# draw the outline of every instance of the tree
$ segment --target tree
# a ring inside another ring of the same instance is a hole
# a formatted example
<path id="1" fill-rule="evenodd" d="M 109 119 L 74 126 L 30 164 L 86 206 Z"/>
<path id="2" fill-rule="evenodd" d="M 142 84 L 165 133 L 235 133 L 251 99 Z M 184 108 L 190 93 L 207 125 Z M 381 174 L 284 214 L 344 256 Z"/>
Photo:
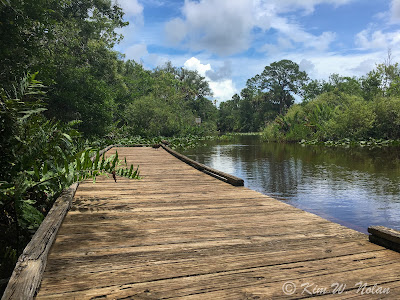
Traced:
<path id="1" fill-rule="evenodd" d="M 240 128 L 239 119 L 240 121 L 240 112 L 239 107 L 241 99 L 239 95 L 235 94 L 232 98 L 232 100 L 225 101 L 220 104 L 219 110 L 219 114 L 218 129 L 224 132 L 229 132 L 238 131 Z"/>
<path id="2" fill-rule="evenodd" d="M 45 113 L 47 117 L 65 121 L 70 121 L 78 117 L 85 122 L 80 125 L 80 129 L 87 135 L 93 134 L 102 135 L 107 127 L 111 125 L 112 108 L 115 95 L 112 87 L 118 82 L 117 67 L 119 56 L 112 47 L 122 38 L 114 29 L 127 25 L 122 19 L 123 15 L 122 9 L 108 0 L 48 0 L 26 1 L 11 0 L 7 3 L 2 1 L 0 5 L 0 42 L 2 46 L 0 50 L 0 79 L 6 92 L 10 93 L 13 88 L 26 73 L 38 73 L 37 78 L 43 82 L 48 88 L 46 101 L 48 109 Z M 99 114 L 99 107 L 103 111 Z"/>
<path id="3" fill-rule="evenodd" d="M 355 77 L 346 77 L 341 76 L 338 74 L 332 74 L 329 78 L 329 82 L 325 84 L 325 88 L 324 86 L 323 92 L 335 91 L 342 92 L 349 95 L 361 96 L 362 93 L 361 88 L 361 84 L 359 80 Z"/>
<path id="4" fill-rule="evenodd" d="M 377 96 L 389 97 L 394 96 L 400 96 L 400 67 L 398 63 L 392 64 L 385 63 L 377 65 L 376 69 L 367 74 L 362 80 L 363 91 L 367 99 L 371 99 Z"/>
<path id="5" fill-rule="evenodd" d="M 220 117 L 219 126 L 221 130 L 226 131 L 234 130 L 235 131 L 257 131 L 266 125 L 268 121 L 273 121 L 279 113 L 283 115 L 294 102 L 294 94 L 302 95 L 304 91 L 303 88 L 309 79 L 307 74 L 299 70 L 299 66 L 295 63 L 289 60 L 280 60 L 282 61 L 272 63 L 270 66 L 266 66 L 262 74 L 258 74 L 247 80 L 245 88 L 241 91 L 240 95 L 235 95 L 231 100 L 221 104 L 220 109 Z"/>
<path id="6" fill-rule="evenodd" d="M 0 59 L 1 63 L 0 78 L 3 86 L 10 87 L 9 83 L 14 84 L 29 71 L 39 71 L 42 77 L 47 80 L 43 67 L 62 67 L 62 65 L 53 66 L 54 59 L 58 59 L 59 64 L 63 64 L 66 54 L 87 65 L 94 63 L 94 57 L 91 53 L 95 47 L 99 50 L 110 49 L 120 40 L 121 36 L 115 32 L 116 28 L 127 25 L 122 19 L 123 14 L 122 9 L 106 0 L 45 0 L 25 1 L 12 0 L 0 2 L 0 42 L 2 46 L 0 50 Z"/>
<path id="7" fill-rule="evenodd" d="M 274 100 L 279 103 L 280 111 L 281 114 L 285 112 L 294 102 L 294 98 L 293 94 L 298 94 L 299 96 L 302 92 L 302 88 L 307 82 L 309 78 L 306 72 L 299 70 L 299 65 L 293 61 L 287 60 L 281 60 L 281 61 L 272 63 L 270 66 L 266 66 L 259 79 L 261 90 L 270 92 Z"/>
<path id="8" fill-rule="evenodd" d="M 181 83 L 177 87 L 180 91 L 184 93 L 186 102 L 193 102 L 202 97 L 205 98 L 213 95 L 209 85 L 208 81 L 196 71 L 190 70 L 183 68 L 177 68 L 172 65 L 171 62 L 167 62 L 163 67 L 158 67 L 155 71 L 156 76 L 162 73 L 167 73 L 172 74 L 177 81 Z"/>
<path id="9" fill-rule="evenodd" d="M 361 96 L 363 94 L 362 89 L 363 82 L 355 77 L 344 77 L 337 74 L 331 74 L 328 81 L 322 80 L 312 80 L 303 86 L 303 99 L 304 105 L 318 96 L 325 93 L 334 91 L 343 93 L 351 95 Z"/>

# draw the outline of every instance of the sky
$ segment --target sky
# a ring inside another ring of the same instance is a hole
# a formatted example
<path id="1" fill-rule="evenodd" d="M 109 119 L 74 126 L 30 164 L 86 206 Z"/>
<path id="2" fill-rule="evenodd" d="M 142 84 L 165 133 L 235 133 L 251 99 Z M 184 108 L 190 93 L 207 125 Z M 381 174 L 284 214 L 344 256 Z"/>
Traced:
<path id="1" fill-rule="evenodd" d="M 140 63 L 147 69 L 152 69 L 169 61 L 175 66 L 198 71 L 209 83 L 215 99 L 219 102 L 231 99 L 233 95 L 245 87 L 246 80 L 262 72 L 265 67 L 276 61 L 288 59 L 298 63 L 301 70 L 306 71 L 312 79 L 328 79 L 330 74 L 336 73 L 343 76 L 364 76 L 378 64 L 384 62 L 390 50 L 394 62 L 400 62 L 400 0 L 158 0 L 114 0 L 124 9 L 125 19 L 130 25 L 118 31 L 124 36 L 123 41 L 115 48 L 128 58 Z"/>

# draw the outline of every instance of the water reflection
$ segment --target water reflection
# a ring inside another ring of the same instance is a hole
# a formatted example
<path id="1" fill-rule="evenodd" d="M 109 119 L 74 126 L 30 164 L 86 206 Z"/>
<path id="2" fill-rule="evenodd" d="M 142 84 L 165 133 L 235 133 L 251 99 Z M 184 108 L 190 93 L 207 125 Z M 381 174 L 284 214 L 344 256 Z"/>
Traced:
<path id="1" fill-rule="evenodd" d="M 238 137 L 234 143 L 212 142 L 199 148 L 183 151 L 187 156 L 212 167 L 239 177 L 243 178 L 247 187 L 261 192 L 305 210 L 309 211 L 341 224 L 363 232 L 371 225 L 382 225 L 400 230 L 400 148 L 365 149 L 359 148 L 332 148 L 313 146 L 303 146 L 295 144 L 262 143 L 258 137 Z"/>

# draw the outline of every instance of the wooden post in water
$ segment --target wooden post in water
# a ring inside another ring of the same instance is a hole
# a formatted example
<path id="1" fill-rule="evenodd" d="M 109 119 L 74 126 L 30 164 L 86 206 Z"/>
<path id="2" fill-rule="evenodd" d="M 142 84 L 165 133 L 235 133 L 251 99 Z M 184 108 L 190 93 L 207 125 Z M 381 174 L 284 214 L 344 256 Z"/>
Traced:
<path id="1" fill-rule="evenodd" d="M 166 143 L 164 141 L 161 145 L 161 147 L 174 156 L 191 166 L 209 175 L 228 183 L 234 186 L 244 186 L 244 180 L 235 176 L 225 173 L 207 166 L 191 159 L 175 151 L 168 147 Z"/>

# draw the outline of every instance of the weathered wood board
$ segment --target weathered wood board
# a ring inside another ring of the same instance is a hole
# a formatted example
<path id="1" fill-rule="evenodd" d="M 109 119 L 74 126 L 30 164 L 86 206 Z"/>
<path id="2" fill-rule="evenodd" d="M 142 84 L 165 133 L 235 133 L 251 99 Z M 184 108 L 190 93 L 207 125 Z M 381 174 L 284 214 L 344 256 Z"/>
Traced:
<path id="1" fill-rule="evenodd" d="M 187 165 L 160 148 L 118 148 L 119 157 L 126 157 L 129 164 L 139 165 L 142 179 L 138 181 L 118 178 L 116 183 L 110 178 L 99 178 L 95 184 L 89 181 L 81 183 L 75 195 L 71 209 L 66 216 L 50 253 L 37 299 L 162 299 L 173 298 L 196 299 L 294 299 L 318 296 L 323 298 L 400 299 L 400 254 L 369 242 L 367 235 L 357 232 L 243 187 L 235 187 L 203 173 Z M 108 154 L 116 152 L 114 147 Z"/>

